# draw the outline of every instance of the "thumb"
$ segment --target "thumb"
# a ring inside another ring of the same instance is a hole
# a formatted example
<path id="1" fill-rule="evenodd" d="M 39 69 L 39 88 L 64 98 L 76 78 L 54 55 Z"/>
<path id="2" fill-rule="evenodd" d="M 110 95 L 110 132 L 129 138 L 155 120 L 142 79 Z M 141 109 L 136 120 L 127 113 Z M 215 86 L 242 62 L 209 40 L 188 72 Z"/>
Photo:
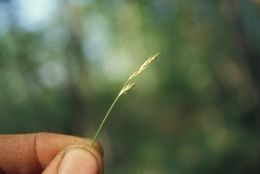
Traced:
<path id="1" fill-rule="evenodd" d="M 51 161 L 47 167 L 43 172 L 43 174 L 75 174 L 73 173 L 82 174 L 101 174 L 102 172 L 102 163 L 96 155 L 95 151 L 89 147 L 88 148 L 81 146 L 70 146 L 58 153 L 55 158 Z"/>

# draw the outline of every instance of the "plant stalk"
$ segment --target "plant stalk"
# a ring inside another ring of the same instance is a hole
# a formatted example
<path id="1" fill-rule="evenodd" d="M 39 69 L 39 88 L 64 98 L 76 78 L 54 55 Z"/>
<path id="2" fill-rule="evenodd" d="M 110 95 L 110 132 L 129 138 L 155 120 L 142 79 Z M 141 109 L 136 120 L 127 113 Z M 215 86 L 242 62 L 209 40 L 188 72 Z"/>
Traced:
<path id="1" fill-rule="evenodd" d="M 99 133 L 107 119 L 110 113 L 114 107 L 121 95 L 119 93 L 111 105 L 102 121 L 97 130 L 92 141 L 91 146 L 93 146 L 99 134 Z"/>
<path id="2" fill-rule="evenodd" d="M 147 68 L 158 56 L 160 54 L 158 53 L 153 56 L 149 57 L 135 72 L 130 75 L 125 83 L 119 92 L 117 96 L 114 100 L 104 117 L 97 130 L 92 141 L 91 146 L 93 146 L 103 126 L 115 105 L 120 97 L 125 94 L 135 86 L 135 83 L 130 82 L 135 78 Z"/>

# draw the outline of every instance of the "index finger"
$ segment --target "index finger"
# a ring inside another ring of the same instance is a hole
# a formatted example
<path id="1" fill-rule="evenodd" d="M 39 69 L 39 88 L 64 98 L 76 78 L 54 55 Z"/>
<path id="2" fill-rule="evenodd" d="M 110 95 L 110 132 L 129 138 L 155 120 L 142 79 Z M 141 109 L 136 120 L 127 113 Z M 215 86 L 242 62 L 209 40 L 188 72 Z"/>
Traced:
<path id="1" fill-rule="evenodd" d="M 1 170 L 8 174 L 27 174 L 40 173 L 61 150 L 66 147 L 73 145 L 78 145 L 86 147 L 90 151 L 95 155 L 99 162 L 103 165 L 102 159 L 103 151 L 100 145 L 91 146 L 91 140 L 72 136 L 58 134 L 46 133 L 34 133 L 36 134 L 4 135 L 0 135 L 0 174 Z"/>

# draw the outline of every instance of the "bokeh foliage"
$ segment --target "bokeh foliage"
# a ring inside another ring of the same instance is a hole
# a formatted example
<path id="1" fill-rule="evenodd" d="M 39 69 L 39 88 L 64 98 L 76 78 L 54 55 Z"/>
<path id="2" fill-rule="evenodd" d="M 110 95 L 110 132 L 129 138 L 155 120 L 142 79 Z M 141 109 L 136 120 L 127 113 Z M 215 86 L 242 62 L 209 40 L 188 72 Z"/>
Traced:
<path id="1" fill-rule="evenodd" d="M 16 133 L 46 131 L 92 137 L 107 108 L 115 96 L 117 91 L 130 73 L 149 56 L 157 51 L 161 52 L 160 59 L 141 77 L 137 87 L 120 101 L 101 134 L 100 140 L 105 148 L 106 160 L 106 173 L 178 174 L 199 173 L 250 173 L 255 174 L 260 173 L 260 138 L 260 105 L 259 101 L 260 93 L 260 9 L 258 0 L 195 0 L 191 1 L 177 0 L 146 0 L 142 1 L 128 0 L 95 1 L 91 0 L 0 0 L 0 133 Z"/>

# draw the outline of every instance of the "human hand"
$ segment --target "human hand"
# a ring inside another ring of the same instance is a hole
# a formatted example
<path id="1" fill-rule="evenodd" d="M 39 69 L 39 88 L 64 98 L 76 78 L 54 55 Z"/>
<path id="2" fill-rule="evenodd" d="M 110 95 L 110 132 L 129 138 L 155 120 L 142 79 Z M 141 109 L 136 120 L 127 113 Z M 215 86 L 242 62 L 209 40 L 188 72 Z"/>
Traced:
<path id="1" fill-rule="evenodd" d="M 72 136 L 48 133 L 36 133 L 34 134 L 6 135 L 0 135 L 0 174 L 37 174 L 41 173 L 46 174 L 99 174 L 103 173 L 103 153 L 102 148 L 98 145 L 91 146 L 91 139 L 85 139 Z"/>

